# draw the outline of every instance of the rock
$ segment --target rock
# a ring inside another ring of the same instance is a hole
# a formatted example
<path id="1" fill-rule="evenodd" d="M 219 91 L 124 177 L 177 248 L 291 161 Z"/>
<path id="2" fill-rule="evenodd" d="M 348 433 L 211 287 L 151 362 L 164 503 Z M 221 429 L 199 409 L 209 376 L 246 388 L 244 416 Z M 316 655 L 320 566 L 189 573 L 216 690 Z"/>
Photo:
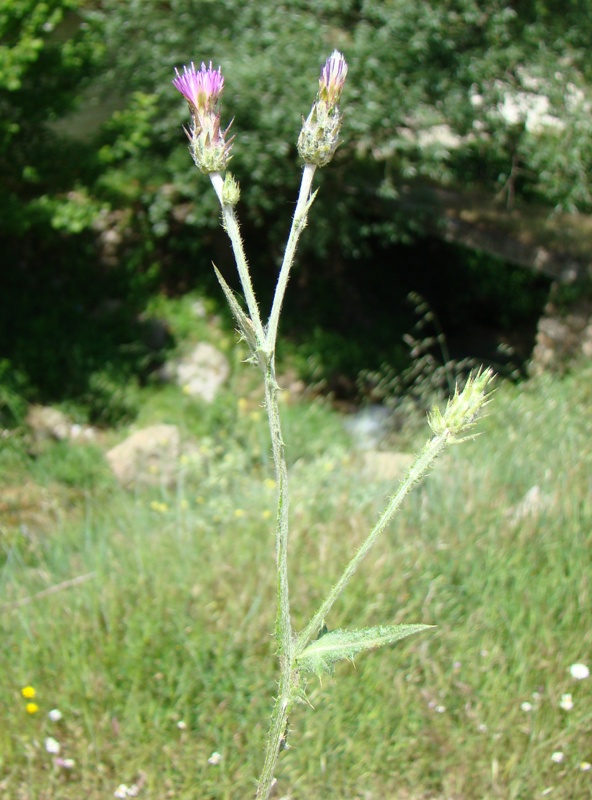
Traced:
<path id="1" fill-rule="evenodd" d="M 31 432 L 35 441 L 40 442 L 51 440 L 63 441 L 67 439 L 82 441 L 93 441 L 96 437 L 96 430 L 91 427 L 74 423 L 62 412 L 52 407 L 37 405 L 31 405 L 28 411 L 25 421 Z"/>
<path id="2" fill-rule="evenodd" d="M 579 297 L 567 307 L 555 301 L 554 296 L 558 292 L 555 286 L 551 293 L 551 299 L 547 305 L 543 315 L 539 320 L 536 341 L 530 366 L 530 374 L 539 374 L 549 370 L 561 373 L 571 366 L 572 362 L 582 356 L 588 359 L 592 357 L 592 300 L 587 297 Z"/>
<path id="3" fill-rule="evenodd" d="M 38 441 L 50 439 L 61 441 L 68 438 L 71 426 L 71 422 L 64 413 L 56 409 L 50 407 L 38 405 L 32 405 L 29 409 L 25 421 L 33 435 L 34 439 Z"/>
<path id="4" fill-rule="evenodd" d="M 138 485 L 159 485 L 173 486 L 176 479 L 181 450 L 179 429 L 175 425 L 161 424 L 138 430 L 106 453 L 107 460 L 118 482 L 126 489 Z"/>
<path id="5" fill-rule="evenodd" d="M 176 363 L 174 368 L 175 380 L 183 389 L 186 394 L 203 399 L 207 402 L 213 401 L 220 387 L 227 379 L 230 373 L 229 363 L 224 355 L 211 344 L 203 342 L 197 345 L 190 354 Z"/>

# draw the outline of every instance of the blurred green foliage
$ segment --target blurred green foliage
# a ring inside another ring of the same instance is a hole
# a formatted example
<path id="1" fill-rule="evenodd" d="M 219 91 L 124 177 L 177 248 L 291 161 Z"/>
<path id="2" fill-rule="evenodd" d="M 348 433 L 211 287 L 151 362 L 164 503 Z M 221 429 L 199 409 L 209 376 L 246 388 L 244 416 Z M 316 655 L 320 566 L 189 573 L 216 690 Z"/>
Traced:
<path id="1" fill-rule="evenodd" d="M 263 307 L 270 299 L 299 178 L 296 142 L 302 118 L 314 98 L 319 66 L 334 47 L 344 52 L 351 67 L 344 95 L 343 143 L 332 165 L 319 174 L 320 193 L 300 253 L 292 294 L 287 297 L 285 330 L 306 347 L 329 345 L 315 360 L 338 372 L 402 361 L 401 335 L 408 320 L 399 304 L 410 289 L 430 297 L 430 287 L 445 282 L 456 287 L 447 309 L 438 309 L 445 326 L 456 327 L 471 315 L 482 318 L 484 305 L 494 324 L 510 326 L 539 311 L 546 283 L 483 256 L 437 248 L 430 239 L 417 250 L 399 249 L 422 235 L 422 219 L 397 203 L 403 186 L 428 183 L 468 192 L 474 187 L 511 202 L 522 200 L 571 211 L 591 212 L 592 121 L 588 110 L 592 73 L 587 55 L 592 27 L 587 0 L 526 2 L 457 0 L 415 4 L 402 0 L 324 0 L 320 3 L 189 0 L 17 1 L 4 9 L 0 24 L 0 240 L 6 268 L 0 312 L 1 357 L 9 360 L 40 398 L 92 392 L 106 370 L 114 381 L 146 375 L 147 352 L 129 347 L 138 316 L 155 292 L 183 292 L 197 285 L 213 287 L 212 259 L 236 286 L 230 252 L 220 227 L 216 199 L 206 179 L 193 168 L 182 129 L 189 114 L 171 83 L 174 67 L 202 60 L 222 65 L 226 81 L 222 117 L 236 135 L 232 168 L 243 190 L 239 215 Z M 115 300 L 122 311 L 117 325 L 103 310 Z"/>

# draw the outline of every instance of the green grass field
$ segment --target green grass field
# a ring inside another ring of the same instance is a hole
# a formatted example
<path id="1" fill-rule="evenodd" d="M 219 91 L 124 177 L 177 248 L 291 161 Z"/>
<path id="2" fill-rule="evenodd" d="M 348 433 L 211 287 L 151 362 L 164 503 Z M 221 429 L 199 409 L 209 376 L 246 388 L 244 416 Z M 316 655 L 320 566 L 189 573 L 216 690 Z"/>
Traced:
<path id="1" fill-rule="evenodd" d="M 275 492 L 262 410 L 240 413 L 235 379 L 214 410 L 192 409 L 168 390 L 146 402 L 145 416 L 157 418 L 159 408 L 194 436 L 201 423 L 200 458 L 180 463 L 177 487 L 131 493 L 115 487 L 97 445 L 52 446 L 32 460 L 14 437 L 2 441 L 0 616 L 0 797 L 9 800 L 94 800 L 113 797 L 120 784 L 138 787 L 138 797 L 156 800 L 231 800 L 253 796 L 277 674 L 273 652 L 274 596 L 273 518 Z M 592 679 L 575 680 L 569 666 L 592 661 L 592 369 L 586 367 L 565 378 L 499 386 L 476 440 L 452 449 L 415 492 L 326 621 L 330 628 L 421 621 L 438 627 L 338 668 L 334 678 L 308 683 L 311 706 L 298 706 L 291 721 L 290 748 L 281 755 L 277 798 L 304 800 L 393 798 L 397 800 L 579 799 L 592 796 Z M 319 402 L 286 406 L 292 495 L 291 582 L 294 623 L 303 625 L 381 510 L 392 486 L 365 478 L 336 414 Z M 36 593 L 81 575 L 82 582 L 35 599 Z M 26 686 L 35 688 L 35 698 L 22 697 Z M 62 712 L 60 721 L 47 716 L 54 708 Z"/>

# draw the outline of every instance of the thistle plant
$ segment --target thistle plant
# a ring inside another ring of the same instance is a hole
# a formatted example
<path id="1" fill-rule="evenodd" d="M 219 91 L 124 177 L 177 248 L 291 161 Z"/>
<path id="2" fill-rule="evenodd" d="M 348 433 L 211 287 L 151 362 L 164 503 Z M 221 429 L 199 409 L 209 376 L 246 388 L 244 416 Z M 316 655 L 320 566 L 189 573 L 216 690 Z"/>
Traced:
<path id="1" fill-rule="evenodd" d="M 230 239 L 243 292 L 244 303 L 240 302 L 215 266 L 216 274 L 236 322 L 239 333 L 249 349 L 249 359 L 262 373 L 277 486 L 277 507 L 275 545 L 277 577 L 277 606 L 275 634 L 279 671 L 277 693 L 271 714 L 263 765 L 256 791 L 256 800 L 267 800 L 275 783 L 274 774 L 280 753 L 288 747 L 289 715 L 295 703 L 306 702 L 306 681 L 309 674 L 332 674 L 336 663 L 344 659 L 352 660 L 362 651 L 388 645 L 432 626 L 424 624 L 385 625 L 367 628 L 329 630 L 326 623 L 333 606 L 376 541 L 387 528 L 409 492 L 425 475 L 435 460 L 448 446 L 471 436 L 478 412 L 486 405 L 492 374 L 489 370 L 479 371 L 470 377 L 462 391 L 457 389 L 444 410 L 434 409 L 428 418 L 432 434 L 361 546 L 355 551 L 339 578 L 301 631 L 295 631 L 291 621 L 288 573 L 288 552 L 290 521 L 288 475 L 278 398 L 279 388 L 276 377 L 276 347 L 280 314 L 298 243 L 317 193 L 312 187 L 315 170 L 330 163 L 338 146 L 342 118 L 339 104 L 348 69 L 345 58 L 335 50 L 321 70 L 318 93 L 298 138 L 298 152 L 304 163 L 299 193 L 268 319 L 263 321 L 253 287 L 235 210 L 240 194 L 239 185 L 227 169 L 233 144 L 220 122 L 219 101 L 224 85 L 222 71 L 202 63 L 198 71 L 193 63 L 176 74 L 173 84 L 187 101 L 191 116 L 190 128 L 186 132 L 192 157 L 200 171 L 208 175 L 221 206 L 222 224 Z"/>

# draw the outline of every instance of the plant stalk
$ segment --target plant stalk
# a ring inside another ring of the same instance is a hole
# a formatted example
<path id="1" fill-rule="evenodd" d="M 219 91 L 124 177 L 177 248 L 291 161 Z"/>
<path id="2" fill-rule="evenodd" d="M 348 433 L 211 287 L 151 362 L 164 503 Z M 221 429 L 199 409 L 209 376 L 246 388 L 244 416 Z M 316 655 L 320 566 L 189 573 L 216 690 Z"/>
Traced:
<path id="1" fill-rule="evenodd" d="M 266 338 L 262 323 L 258 305 L 255 295 L 236 215 L 232 206 L 224 204 L 222 195 L 224 182 L 220 172 L 210 173 L 210 178 L 214 189 L 218 197 L 222 211 L 223 225 L 230 239 L 246 303 L 256 336 L 259 347 L 264 348 Z"/>
<path id="2" fill-rule="evenodd" d="M 275 632 L 280 669 L 278 692 L 271 717 L 263 767 L 259 782 L 256 796 L 257 800 L 267 800 L 274 783 L 274 772 L 286 733 L 288 722 L 288 714 L 293 702 L 293 683 L 296 678 L 293 634 L 290 613 L 288 566 L 289 512 L 288 477 L 278 400 L 279 387 L 277 383 L 275 371 L 275 353 L 272 351 L 269 357 L 265 377 L 265 402 L 269 423 L 272 446 L 272 453 L 275 466 L 278 489 L 276 531 L 277 601 L 276 627 Z"/>
<path id="3" fill-rule="evenodd" d="M 267 800 L 275 783 L 274 773 L 281 750 L 285 747 L 288 729 L 288 717 L 293 701 L 292 677 L 294 673 L 292 667 L 281 670 L 278 688 L 278 695 L 275 701 L 270 720 L 266 746 L 264 763 L 257 787 L 256 800 Z"/>
<path id="4" fill-rule="evenodd" d="M 331 589 L 327 596 L 304 629 L 297 637 L 295 649 L 295 657 L 299 656 L 304 650 L 309 642 L 320 630 L 329 611 L 348 583 L 373 545 L 393 518 L 405 499 L 412 489 L 422 478 L 435 460 L 443 451 L 449 443 L 452 437 L 450 432 L 447 430 L 442 433 L 433 437 L 427 442 L 422 451 L 401 482 L 397 491 L 390 501 L 374 527 L 351 559 L 338 581 Z"/>
<path id="5" fill-rule="evenodd" d="M 304 164 L 298 199 L 277 283 L 267 328 L 267 351 L 275 350 L 280 313 L 299 238 L 307 223 L 307 213 L 315 197 L 310 192 L 313 178 L 317 167 L 312 164 Z"/>

